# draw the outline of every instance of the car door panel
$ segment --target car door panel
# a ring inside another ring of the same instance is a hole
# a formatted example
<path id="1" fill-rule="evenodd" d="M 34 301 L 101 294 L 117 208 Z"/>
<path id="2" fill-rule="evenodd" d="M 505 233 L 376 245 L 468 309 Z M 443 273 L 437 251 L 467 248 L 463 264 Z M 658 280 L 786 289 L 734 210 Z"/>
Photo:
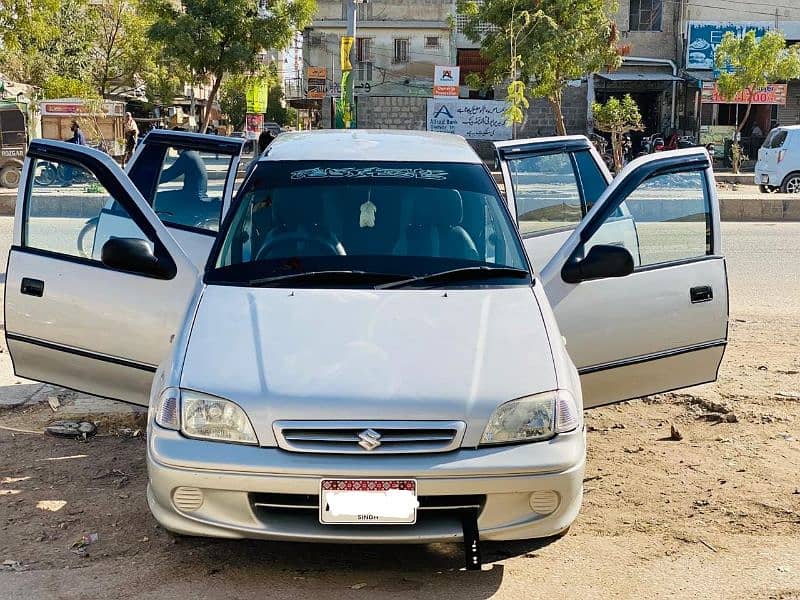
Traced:
<path id="1" fill-rule="evenodd" d="M 61 385 L 90 393 L 146 405 L 153 373 L 166 354 L 189 300 L 199 286 L 199 272 L 173 239 L 123 172 L 109 157 L 91 149 L 58 142 L 38 140 L 32 143 L 26 158 L 24 184 L 20 192 L 15 218 L 14 242 L 9 255 L 6 279 L 5 310 L 6 336 L 16 375 Z M 68 243 L 61 244 L 60 239 L 76 235 L 85 215 L 71 213 L 67 209 L 91 204 L 103 193 L 108 193 L 127 213 L 124 235 L 135 233 L 154 244 L 157 254 L 166 253 L 175 264 L 175 274 L 169 280 L 123 272 L 108 267 L 98 260 L 99 253 L 93 249 L 89 257 L 82 256 Z M 91 194 L 83 188 L 50 191 L 37 189 L 30 174 L 35 160 L 65 161 L 96 176 L 95 186 L 105 191 Z M 51 195 L 62 208 L 55 218 L 42 209 Z M 41 282 L 40 294 L 31 294 L 30 286 L 23 285 L 23 280 Z"/>
<path id="2" fill-rule="evenodd" d="M 585 406 L 589 407 L 715 380 L 727 337 L 728 298 L 725 260 L 721 253 L 719 213 L 710 166 L 705 150 L 694 149 L 641 159 L 627 167 L 540 274 L 569 353 L 581 375 Z M 614 230 L 614 218 L 626 198 L 645 197 L 626 202 L 642 253 L 638 261 L 634 257 L 634 271 L 626 276 L 567 283 L 562 276 L 564 265 L 577 256 L 585 256 L 592 245 L 619 242 L 628 232 Z M 665 199 L 652 199 L 640 191 L 663 177 L 668 184 L 673 176 L 683 176 L 679 183 L 695 186 L 686 188 L 687 201 L 666 187 Z M 706 204 L 703 219 L 695 215 L 680 217 L 680 210 L 692 212 L 699 196 Z"/>

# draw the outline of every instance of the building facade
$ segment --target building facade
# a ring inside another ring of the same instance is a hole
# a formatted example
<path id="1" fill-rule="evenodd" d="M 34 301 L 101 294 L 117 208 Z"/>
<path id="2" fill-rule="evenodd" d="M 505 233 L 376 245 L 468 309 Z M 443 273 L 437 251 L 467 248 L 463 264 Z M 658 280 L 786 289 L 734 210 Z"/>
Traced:
<path id="1" fill-rule="evenodd" d="M 630 93 L 640 106 L 647 134 L 673 131 L 709 138 L 727 133 L 744 115 L 744 106 L 722 102 L 714 93 L 714 80 L 719 74 L 713 67 L 713 51 L 727 30 L 740 35 L 753 28 L 759 34 L 771 29 L 781 30 L 790 43 L 800 41 L 800 3 L 779 0 L 620 0 L 615 19 L 624 56 L 622 67 L 613 72 L 588 74 L 565 89 L 563 111 L 569 133 L 585 133 L 592 128 L 591 103 Z M 461 69 L 461 98 L 478 97 L 463 84 L 467 73 L 484 70 L 487 64 L 476 45 L 462 34 L 463 18 L 457 15 L 455 0 L 404 0 L 392 3 L 359 3 L 354 75 L 359 127 L 425 128 L 426 100 L 431 97 L 434 65 L 458 65 Z M 339 44 L 346 28 L 344 0 L 318 0 L 318 14 L 303 36 L 302 55 L 303 68 L 322 67 L 325 71 L 324 98 L 315 99 L 313 106 L 321 112 L 321 126 L 330 126 L 333 103 L 338 96 L 340 79 Z M 756 125 L 764 132 L 776 124 L 800 123 L 800 82 L 775 82 L 787 85 L 756 108 L 743 129 L 748 132 Z M 551 110 L 545 101 L 533 101 L 518 136 L 551 135 L 555 129 Z M 483 97 L 502 99 L 504 91 L 501 86 L 483 93 Z M 307 77 L 295 95 L 307 100 Z"/>

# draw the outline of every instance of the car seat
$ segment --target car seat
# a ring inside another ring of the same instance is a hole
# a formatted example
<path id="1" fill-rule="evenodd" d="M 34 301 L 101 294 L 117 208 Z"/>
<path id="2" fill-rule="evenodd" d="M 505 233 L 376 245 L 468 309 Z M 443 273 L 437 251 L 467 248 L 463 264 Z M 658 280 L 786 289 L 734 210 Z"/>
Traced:
<path id="1" fill-rule="evenodd" d="M 296 191 L 290 194 L 285 190 L 275 190 L 271 203 L 273 228 L 264 236 L 258 258 L 282 257 L 299 255 L 314 256 L 322 255 L 320 245 L 311 241 L 298 240 L 298 235 L 313 240 L 317 240 L 339 255 L 346 255 L 345 250 L 326 218 L 323 199 L 315 195 L 306 195 Z M 267 246 L 271 248 L 268 256 L 259 256 Z"/>
<path id="2" fill-rule="evenodd" d="M 395 249 L 396 254 L 412 256 L 431 256 L 478 261 L 478 252 L 473 239 L 461 225 L 463 218 L 463 203 L 461 195 L 457 190 L 437 188 L 411 189 L 409 224 L 402 233 Z"/>

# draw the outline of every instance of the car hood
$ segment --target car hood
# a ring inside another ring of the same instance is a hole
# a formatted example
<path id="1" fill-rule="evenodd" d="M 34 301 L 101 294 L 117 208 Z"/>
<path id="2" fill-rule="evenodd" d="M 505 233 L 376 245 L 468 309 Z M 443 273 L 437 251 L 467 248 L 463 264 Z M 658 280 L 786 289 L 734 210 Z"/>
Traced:
<path id="1" fill-rule="evenodd" d="M 528 286 L 438 290 L 335 290 L 209 286 L 204 290 L 189 339 L 180 386 L 234 400 L 247 411 L 262 445 L 274 445 L 272 423 L 276 420 L 462 420 L 468 425 L 464 443 L 477 442 L 493 410 L 505 401 L 557 387 L 550 345 L 536 298 Z"/>

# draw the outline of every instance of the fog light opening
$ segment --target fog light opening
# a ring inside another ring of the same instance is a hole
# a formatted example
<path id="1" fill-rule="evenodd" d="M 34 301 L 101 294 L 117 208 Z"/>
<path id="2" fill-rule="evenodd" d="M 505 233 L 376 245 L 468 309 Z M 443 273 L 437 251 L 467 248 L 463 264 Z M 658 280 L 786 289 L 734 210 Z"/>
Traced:
<path id="1" fill-rule="evenodd" d="M 173 492 L 173 504 L 180 510 L 184 512 L 192 512 L 197 510 L 203 505 L 204 497 L 202 490 L 198 488 L 182 486 L 177 488 Z"/>
<path id="2" fill-rule="evenodd" d="M 538 491 L 531 493 L 529 500 L 530 506 L 533 512 L 543 516 L 553 513 L 558 507 L 560 502 L 560 498 L 557 492 L 550 490 L 546 490 L 544 491 Z"/>

